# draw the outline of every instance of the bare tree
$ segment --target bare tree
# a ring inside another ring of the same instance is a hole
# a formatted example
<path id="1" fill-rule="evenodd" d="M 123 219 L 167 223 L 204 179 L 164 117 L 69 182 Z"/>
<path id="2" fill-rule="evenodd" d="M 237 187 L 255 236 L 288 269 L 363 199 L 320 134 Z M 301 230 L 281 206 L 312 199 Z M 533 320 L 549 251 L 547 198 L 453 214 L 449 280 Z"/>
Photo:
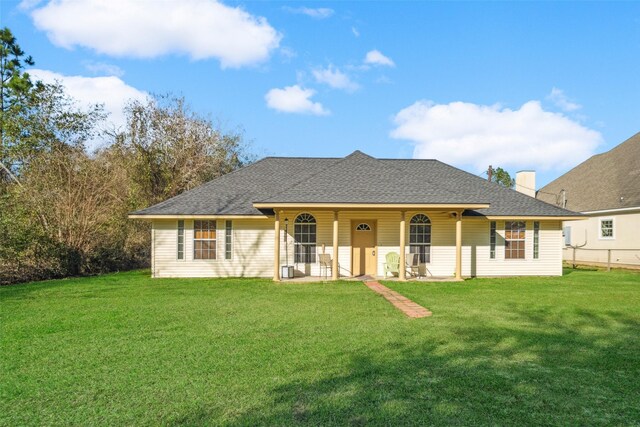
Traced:
<path id="1" fill-rule="evenodd" d="M 225 133 L 220 128 L 213 125 L 212 121 L 193 112 L 184 99 L 170 96 L 159 96 L 146 102 L 132 101 L 126 109 L 127 126 L 125 131 L 115 135 L 115 142 L 108 150 L 119 155 L 125 162 L 130 164 L 128 170 L 132 171 L 132 178 L 144 202 L 153 203 L 176 195 L 233 170 L 250 160 L 246 152 L 246 145 L 240 133 Z"/>
<path id="2" fill-rule="evenodd" d="M 71 274 L 82 273 L 88 256 L 95 252 L 96 248 L 116 244 L 119 237 L 114 231 L 119 227 L 114 227 L 119 218 L 126 218 L 127 179 L 120 171 L 109 164 L 92 159 L 80 148 L 63 147 L 40 155 L 33 160 L 24 175 L 22 194 L 23 200 L 35 211 L 41 212 L 45 216 L 50 236 L 69 250 L 69 258 Z"/>

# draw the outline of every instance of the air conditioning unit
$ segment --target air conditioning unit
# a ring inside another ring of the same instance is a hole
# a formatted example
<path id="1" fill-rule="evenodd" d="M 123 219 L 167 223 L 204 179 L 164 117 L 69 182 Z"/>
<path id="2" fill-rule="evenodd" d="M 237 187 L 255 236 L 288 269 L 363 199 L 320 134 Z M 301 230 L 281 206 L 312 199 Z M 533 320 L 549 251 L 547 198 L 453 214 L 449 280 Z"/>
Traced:
<path id="1" fill-rule="evenodd" d="M 289 278 L 289 279 L 294 277 L 294 267 L 292 266 L 281 266 L 281 278 Z"/>

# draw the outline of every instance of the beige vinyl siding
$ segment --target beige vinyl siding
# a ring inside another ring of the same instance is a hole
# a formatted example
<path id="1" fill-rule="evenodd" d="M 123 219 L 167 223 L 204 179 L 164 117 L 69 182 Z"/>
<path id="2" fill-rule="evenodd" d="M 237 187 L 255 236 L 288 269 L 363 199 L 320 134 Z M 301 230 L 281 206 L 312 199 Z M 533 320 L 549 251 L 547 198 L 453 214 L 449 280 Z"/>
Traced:
<path id="1" fill-rule="evenodd" d="M 463 220 L 463 248 L 462 252 L 463 260 L 463 276 L 477 276 L 481 277 L 529 275 L 542 276 L 562 275 L 562 253 L 563 241 L 560 221 L 540 221 L 539 248 L 539 259 L 533 259 L 533 244 L 534 240 L 533 221 L 526 221 L 525 246 L 525 259 L 505 259 L 505 221 L 496 220 L 496 259 L 490 259 L 490 222 L 483 220 Z"/>
<path id="2" fill-rule="evenodd" d="M 233 219 L 233 247 L 231 260 L 224 260 L 224 235 L 225 219 L 217 220 L 217 260 L 193 260 L 193 220 L 185 220 L 185 260 L 177 260 L 177 220 L 153 220 L 152 268 L 156 277 L 273 277 L 274 218 L 262 219 Z M 490 221 L 483 219 L 462 219 L 462 274 L 467 277 L 472 276 L 561 275 L 563 241 L 560 221 L 540 221 L 540 259 L 533 259 L 533 221 L 527 221 L 525 260 L 504 260 L 504 221 L 497 220 L 496 259 L 489 258 Z M 379 276 L 384 276 L 385 256 L 390 252 L 399 252 L 400 211 L 365 212 L 361 211 L 339 211 L 339 257 L 340 275 L 346 277 L 351 276 L 351 238 L 352 220 L 377 220 L 377 270 Z M 333 211 L 296 211 L 290 210 L 281 212 L 280 265 L 287 265 L 285 246 L 288 250 L 288 264 L 293 265 L 296 276 L 321 276 L 318 262 L 308 264 L 294 263 L 294 222 L 298 214 L 308 212 L 315 217 L 317 225 L 316 253 L 333 255 L 332 229 L 333 225 Z M 435 277 L 452 277 L 455 271 L 455 220 L 446 212 L 411 211 L 406 213 L 406 252 L 409 253 L 409 222 L 416 213 L 425 213 L 431 219 L 431 261 L 427 266 L 429 274 Z M 288 233 L 285 245 L 284 236 L 285 218 L 288 218 Z"/>
<path id="3" fill-rule="evenodd" d="M 571 245 L 579 245 L 587 244 L 576 252 L 576 261 L 607 264 L 608 249 L 611 249 L 611 264 L 630 265 L 640 265 L 640 212 L 636 211 L 628 212 L 613 212 L 609 214 L 591 214 L 588 219 L 577 221 L 564 221 L 564 227 L 571 227 Z M 614 224 L 614 239 L 600 239 L 600 219 L 612 219 Z M 570 247 L 563 251 L 565 260 L 571 260 L 573 256 L 573 251 Z"/>
<path id="4" fill-rule="evenodd" d="M 193 220 L 185 220 L 185 260 L 177 260 L 177 220 L 153 220 L 153 258 L 152 263 L 156 277 L 273 277 L 273 267 L 274 223 L 273 219 L 232 219 L 232 259 L 228 260 L 224 259 L 224 244 L 225 220 L 219 218 L 216 222 L 217 230 L 216 242 L 217 250 L 217 260 L 194 260 L 193 239 L 194 234 L 193 225 Z"/>

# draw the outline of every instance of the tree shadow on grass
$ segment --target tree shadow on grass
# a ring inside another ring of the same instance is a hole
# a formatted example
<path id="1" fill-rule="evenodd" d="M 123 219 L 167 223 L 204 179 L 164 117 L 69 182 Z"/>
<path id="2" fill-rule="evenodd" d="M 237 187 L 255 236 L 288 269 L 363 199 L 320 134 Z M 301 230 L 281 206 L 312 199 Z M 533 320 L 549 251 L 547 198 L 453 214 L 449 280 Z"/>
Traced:
<path id="1" fill-rule="evenodd" d="M 625 314 L 612 312 L 603 314 L 585 310 L 564 315 L 543 310 L 513 312 L 506 328 L 480 320 L 475 325 L 452 328 L 452 336 L 439 342 L 435 339 L 417 346 L 405 344 L 401 336 L 364 354 L 344 351 L 349 363 L 336 369 L 340 374 L 324 372 L 303 373 L 268 392 L 268 401 L 237 413 L 230 425 L 399 425 L 452 424 L 567 425 L 638 424 L 640 410 L 637 401 L 640 391 L 637 379 L 640 372 L 640 320 Z M 176 420 L 174 424 L 204 424 L 217 421 L 215 415 L 204 410 Z"/>

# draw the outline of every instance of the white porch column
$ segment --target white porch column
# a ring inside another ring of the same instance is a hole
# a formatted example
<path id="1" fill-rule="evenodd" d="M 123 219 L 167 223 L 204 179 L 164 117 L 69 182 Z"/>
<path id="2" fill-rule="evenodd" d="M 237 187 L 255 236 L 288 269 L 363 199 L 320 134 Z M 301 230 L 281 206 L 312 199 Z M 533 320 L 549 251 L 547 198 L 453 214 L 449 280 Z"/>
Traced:
<path id="1" fill-rule="evenodd" d="M 462 211 L 458 211 L 456 214 L 456 258 L 455 279 L 462 279 L 461 273 L 462 263 Z"/>
<path id="2" fill-rule="evenodd" d="M 400 254 L 399 265 L 399 280 L 403 281 L 406 280 L 406 259 L 405 255 L 406 235 L 406 229 L 405 212 L 401 210 L 400 225 L 400 244 L 399 250 Z"/>
<path id="3" fill-rule="evenodd" d="M 280 273 L 280 215 L 276 210 L 275 214 L 275 218 L 274 233 L 275 234 L 274 241 L 274 272 L 273 281 L 280 281 L 281 278 Z"/>
<path id="4" fill-rule="evenodd" d="M 338 240 L 338 234 L 339 230 L 338 225 L 339 225 L 338 220 L 338 212 L 334 210 L 333 215 L 333 248 L 332 271 L 332 280 L 338 280 L 339 276 L 338 261 L 338 253 L 339 249 Z"/>

